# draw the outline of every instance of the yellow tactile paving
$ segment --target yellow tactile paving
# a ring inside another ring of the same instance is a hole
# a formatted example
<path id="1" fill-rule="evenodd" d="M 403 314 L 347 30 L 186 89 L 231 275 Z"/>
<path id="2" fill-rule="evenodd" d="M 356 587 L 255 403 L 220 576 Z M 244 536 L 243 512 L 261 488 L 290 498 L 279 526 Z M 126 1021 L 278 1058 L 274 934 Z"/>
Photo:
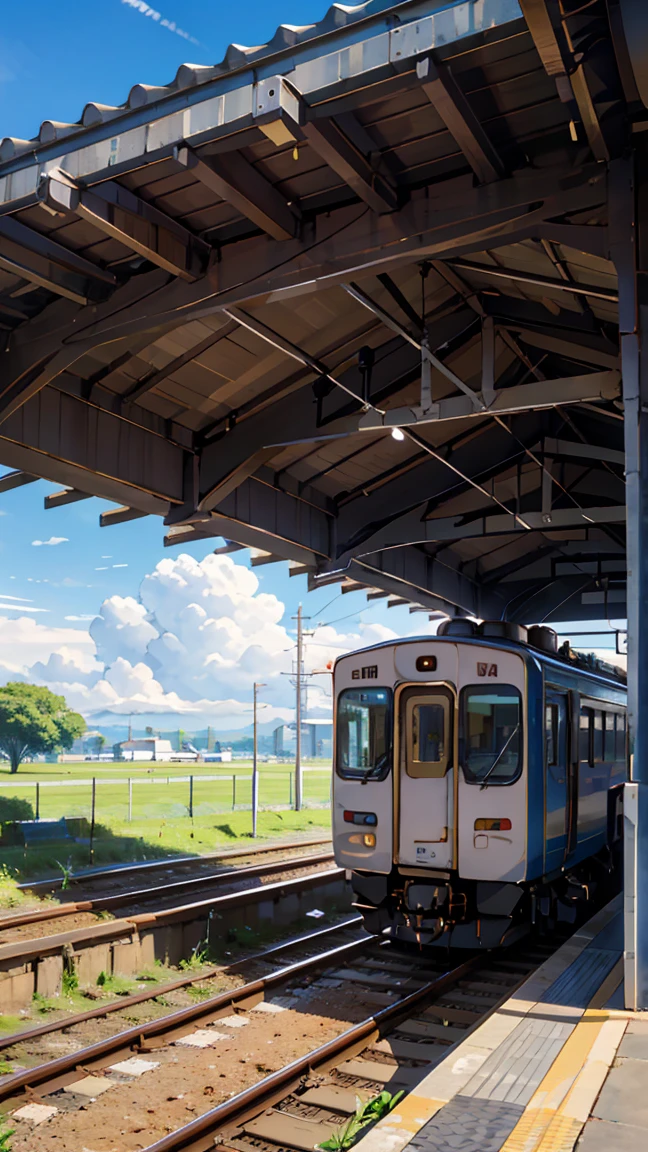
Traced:
<path id="1" fill-rule="evenodd" d="M 410 1093 L 399 1102 L 389 1117 L 390 1123 L 413 1134 L 417 1133 L 423 1124 L 427 1123 L 446 1102 L 442 1101 L 427 1099 L 414 1093 Z"/>

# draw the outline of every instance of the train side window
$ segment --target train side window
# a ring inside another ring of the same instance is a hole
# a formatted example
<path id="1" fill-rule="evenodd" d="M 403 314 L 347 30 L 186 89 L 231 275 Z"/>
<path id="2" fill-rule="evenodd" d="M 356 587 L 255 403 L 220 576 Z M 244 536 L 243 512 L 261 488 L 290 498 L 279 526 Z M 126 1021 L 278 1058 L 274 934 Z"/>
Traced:
<path id="1" fill-rule="evenodd" d="M 603 714 L 604 728 L 603 751 L 603 758 L 605 762 L 609 762 L 614 761 L 616 757 L 615 748 L 615 712 L 607 711 Z"/>
<path id="2" fill-rule="evenodd" d="M 626 713 L 620 713 L 616 715 L 616 736 L 615 747 L 616 753 L 615 760 L 625 762 L 626 758 Z"/>
<path id="3" fill-rule="evenodd" d="M 557 766 L 558 735 L 558 705 L 554 703 L 545 704 L 545 748 L 546 766 Z"/>
<path id="4" fill-rule="evenodd" d="M 580 715 L 579 754 L 580 761 L 589 764 L 591 757 L 591 728 L 592 710 L 588 708 L 582 708 Z"/>
<path id="5" fill-rule="evenodd" d="M 603 762 L 603 714 L 600 710 L 596 709 L 593 713 L 592 764 Z"/>

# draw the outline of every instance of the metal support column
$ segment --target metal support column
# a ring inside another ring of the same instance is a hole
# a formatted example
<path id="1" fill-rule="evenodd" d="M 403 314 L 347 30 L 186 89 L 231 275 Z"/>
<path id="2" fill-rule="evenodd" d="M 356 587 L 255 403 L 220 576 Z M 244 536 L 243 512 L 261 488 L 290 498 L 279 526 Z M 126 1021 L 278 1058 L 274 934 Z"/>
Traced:
<path id="1" fill-rule="evenodd" d="M 611 163 L 609 209 L 612 253 L 619 279 L 619 321 L 622 363 L 625 430 L 627 515 L 628 613 L 628 742 L 630 775 L 624 799 L 625 847 L 624 903 L 625 940 L 625 1002 L 628 1009 L 648 1009 L 648 147 L 641 141 L 630 158 Z"/>

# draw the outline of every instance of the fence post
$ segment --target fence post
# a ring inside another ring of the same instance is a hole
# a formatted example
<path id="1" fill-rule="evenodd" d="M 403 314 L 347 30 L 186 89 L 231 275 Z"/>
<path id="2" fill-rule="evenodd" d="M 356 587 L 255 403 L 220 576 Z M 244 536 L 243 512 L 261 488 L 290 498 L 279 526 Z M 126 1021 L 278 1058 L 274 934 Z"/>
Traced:
<path id="1" fill-rule="evenodd" d="M 90 837 L 90 857 L 92 863 L 94 860 L 94 843 L 95 825 L 96 803 L 96 777 L 92 777 L 92 782 L 91 820 Z"/>
<path id="2" fill-rule="evenodd" d="M 128 823 L 132 822 L 132 812 L 133 790 L 133 779 L 129 777 L 128 782 Z"/>
<path id="3" fill-rule="evenodd" d="M 236 806 L 236 781 L 237 779 L 235 774 L 233 774 L 232 779 L 232 811 L 234 811 Z"/>
<path id="4" fill-rule="evenodd" d="M 193 819 L 194 811 L 193 813 L 194 801 L 194 776 L 190 774 L 189 781 L 189 817 Z"/>
<path id="5" fill-rule="evenodd" d="M 289 775 L 289 802 L 291 808 L 293 804 L 293 793 L 294 773 L 290 772 Z"/>
<path id="6" fill-rule="evenodd" d="M 36 783 L 36 795 L 35 818 L 38 821 L 40 818 L 40 783 L 38 780 Z"/>

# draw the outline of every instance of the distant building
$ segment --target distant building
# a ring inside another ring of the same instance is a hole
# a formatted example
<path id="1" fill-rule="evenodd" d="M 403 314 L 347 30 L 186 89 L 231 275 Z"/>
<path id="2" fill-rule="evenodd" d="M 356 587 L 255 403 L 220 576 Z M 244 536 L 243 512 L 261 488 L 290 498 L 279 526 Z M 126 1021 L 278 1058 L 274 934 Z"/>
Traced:
<path id="1" fill-rule="evenodd" d="M 319 758 L 330 759 L 332 755 L 332 721 L 327 719 L 310 719 L 302 722 L 301 730 L 302 748 L 302 758 Z M 274 730 L 273 735 L 274 755 L 279 756 L 294 756 L 296 747 L 296 723 L 287 723 L 280 726 Z"/>
<path id="2" fill-rule="evenodd" d="M 130 761 L 177 761 L 195 762 L 199 755 L 194 751 L 175 751 L 170 740 L 157 737 L 145 737 L 128 740 L 114 746 L 115 759 Z"/>
<path id="3" fill-rule="evenodd" d="M 233 757 L 232 748 L 222 749 L 219 745 L 219 750 L 203 753 L 202 759 L 206 762 L 231 762 Z"/>

